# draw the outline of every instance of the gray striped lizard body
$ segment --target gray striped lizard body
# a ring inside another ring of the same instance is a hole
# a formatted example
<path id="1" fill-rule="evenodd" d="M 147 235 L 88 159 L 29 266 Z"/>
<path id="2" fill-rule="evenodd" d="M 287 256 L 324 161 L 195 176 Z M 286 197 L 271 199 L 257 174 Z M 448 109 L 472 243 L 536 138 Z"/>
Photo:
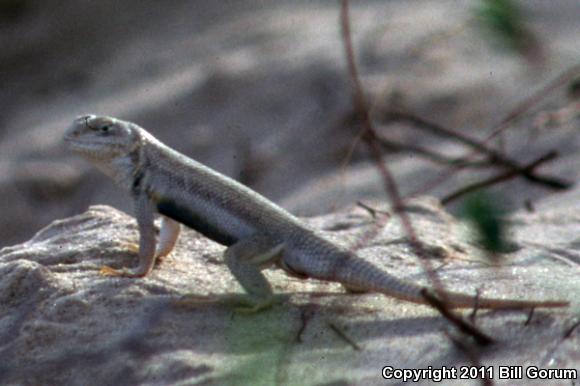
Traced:
<path id="1" fill-rule="evenodd" d="M 346 288 L 376 292 L 414 303 L 426 303 L 421 293 L 425 287 L 398 279 L 348 250 L 337 246 L 288 212 L 247 187 L 168 147 L 136 124 L 111 117 L 90 115 L 77 118 L 66 132 L 64 142 L 69 149 L 85 157 L 132 196 L 140 237 L 138 266 L 132 269 L 115 270 L 106 266 L 105 273 L 128 277 L 143 277 L 149 274 L 155 262 L 170 253 L 176 242 L 182 224 L 227 247 L 224 253 L 225 263 L 247 294 L 245 298 L 250 310 L 258 310 L 272 304 L 274 297 L 269 283 L 261 271 L 266 267 L 275 265 L 293 276 L 343 283 Z M 569 302 L 557 300 L 520 300 L 479 298 L 476 305 L 481 308 L 565 307 Z M 471 307 L 475 304 L 472 296 L 450 292 L 440 293 L 449 307 Z M 163 218 L 158 241 L 155 233 L 154 222 L 155 212 Z"/>

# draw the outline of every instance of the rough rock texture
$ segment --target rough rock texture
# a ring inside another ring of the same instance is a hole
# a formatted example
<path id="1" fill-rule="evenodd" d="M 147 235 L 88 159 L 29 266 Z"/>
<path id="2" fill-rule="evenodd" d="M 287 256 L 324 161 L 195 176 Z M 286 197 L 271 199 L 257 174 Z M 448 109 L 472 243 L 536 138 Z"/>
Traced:
<path id="1" fill-rule="evenodd" d="M 455 330 L 430 308 L 401 302 L 375 294 L 347 294 L 336 284 L 290 278 L 275 270 L 267 271 L 276 292 L 290 295 L 283 303 L 258 314 L 244 315 L 216 303 L 189 307 L 174 303 L 182 294 L 209 295 L 241 291 L 221 261 L 222 247 L 189 230 L 184 232 L 174 252 L 145 279 L 100 277 L 98 270 L 103 264 L 117 267 L 136 264 L 136 257 L 130 246 L 138 238 L 134 219 L 108 206 L 94 206 L 84 213 L 52 223 L 25 243 L 0 250 L 0 383 L 14 385 L 79 385 L 230 385 L 381 385 L 401 383 L 381 379 L 381 367 L 418 368 L 471 365 L 468 354 L 455 346 L 444 332 Z M 571 299 L 572 307 L 561 310 L 537 310 L 529 321 L 527 312 L 477 312 L 476 324 L 499 342 L 476 354 L 481 365 L 511 365 L 578 369 L 580 365 L 580 331 L 571 329 L 580 313 L 578 269 L 580 262 L 580 208 L 547 209 L 533 214 L 517 214 L 510 219 L 515 252 L 502 256 L 502 265 L 494 268 L 470 238 L 467 226 L 443 211 L 434 199 L 426 198 L 409 203 L 407 209 L 436 270 L 448 288 L 470 293 L 479 288 L 484 296 Z M 358 254 L 397 275 L 413 281 L 426 281 L 396 219 L 380 217 L 376 220 L 359 207 L 306 221 L 323 230 L 335 241 L 354 248 L 358 244 Z M 530 380 L 498 381 L 496 372 L 495 384 L 530 384 Z M 542 382 L 551 385 L 570 385 L 570 380 Z M 456 384 L 480 384 L 464 380 Z"/>

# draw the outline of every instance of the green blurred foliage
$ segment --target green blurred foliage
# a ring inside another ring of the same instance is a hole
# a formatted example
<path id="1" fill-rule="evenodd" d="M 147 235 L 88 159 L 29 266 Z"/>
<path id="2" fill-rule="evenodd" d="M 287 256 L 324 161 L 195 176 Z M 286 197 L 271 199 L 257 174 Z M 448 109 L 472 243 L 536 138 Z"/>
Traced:
<path id="1" fill-rule="evenodd" d="M 510 47 L 516 46 L 518 41 L 521 37 L 522 31 L 523 30 L 521 13 L 512 1 L 508 0 L 481 0 L 476 10 L 477 15 L 483 24 L 493 35 L 499 41 Z"/>
<path id="2" fill-rule="evenodd" d="M 576 77 L 572 82 L 571 81 L 568 87 L 567 93 L 570 99 L 575 100 L 579 100 L 580 98 L 580 76 Z"/>
<path id="3" fill-rule="evenodd" d="M 524 14 L 514 0 L 480 0 L 475 9 L 475 15 L 494 42 L 498 43 L 501 47 L 524 57 L 526 60 L 536 62 L 543 60 L 543 50 L 533 32 L 526 26 Z"/>
<path id="4" fill-rule="evenodd" d="M 462 216 L 469 221 L 475 232 L 478 241 L 485 250 L 493 254 L 510 252 L 514 250 L 513 244 L 508 240 L 507 231 L 507 226 L 503 218 L 505 214 L 505 210 L 500 205 L 501 200 L 484 193 L 476 193 L 468 197 L 464 202 L 462 208 Z"/>

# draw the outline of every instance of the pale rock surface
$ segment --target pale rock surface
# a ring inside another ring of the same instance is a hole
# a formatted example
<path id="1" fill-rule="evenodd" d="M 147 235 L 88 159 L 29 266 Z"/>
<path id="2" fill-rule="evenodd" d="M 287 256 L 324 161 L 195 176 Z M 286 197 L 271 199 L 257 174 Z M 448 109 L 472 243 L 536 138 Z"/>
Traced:
<path id="1" fill-rule="evenodd" d="M 381 385 L 401 383 L 381 379 L 381 367 L 412 368 L 471 365 L 468 355 L 455 347 L 445 332 L 455 330 L 430 307 L 409 304 L 374 294 L 346 294 L 338 284 L 291 278 L 276 270 L 266 271 L 276 292 L 290 295 L 283 303 L 258 314 L 242 315 L 221 304 L 209 304 L 192 308 L 174 303 L 184 294 L 209 295 L 241 291 L 221 260 L 222 247 L 189 230 L 185 230 L 174 252 L 145 279 L 103 277 L 97 272 L 102 264 L 118 267 L 136 264 L 136 256 L 128 246 L 137 240 L 136 221 L 122 212 L 106 206 L 94 206 L 84 213 L 51 223 L 27 242 L 0 250 L 0 384 L 17 385 L 169 385 Z M 512 365 L 578 369 L 580 365 L 580 330 L 565 335 L 578 320 L 579 308 L 580 210 L 548 209 L 532 214 L 519 213 L 510 219 L 515 252 L 502 256 L 502 266 L 494 267 L 469 237 L 468 227 L 443 211 L 435 199 L 425 198 L 409 203 L 407 210 L 438 274 L 448 288 L 473 294 L 479 288 L 484 296 L 570 299 L 571 308 L 559 310 L 536 310 L 530 322 L 526 311 L 502 312 L 478 311 L 476 322 L 480 329 L 499 341 L 478 354 L 481 365 Z M 360 256 L 407 280 L 427 282 L 396 219 L 380 214 L 375 220 L 363 208 L 353 207 L 348 210 L 307 220 L 311 226 L 322 229 L 335 242 L 357 249 Z M 498 380 L 496 372 L 495 384 L 531 384 L 530 380 Z M 538 384 L 571 385 L 569 381 L 538 382 Z M 461 380 L 454 384 L 476 384 L 480 382 Z"/>

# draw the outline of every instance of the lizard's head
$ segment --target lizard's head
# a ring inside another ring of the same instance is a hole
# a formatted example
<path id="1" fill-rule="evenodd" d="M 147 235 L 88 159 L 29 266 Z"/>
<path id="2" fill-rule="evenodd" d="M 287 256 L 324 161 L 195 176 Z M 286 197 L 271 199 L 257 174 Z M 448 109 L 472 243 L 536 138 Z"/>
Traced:
<path id="1" fill-rule="evenodd" d="M 90 115 L 77 117 L 65 132 L 64 139 L 67 148 L 85 157 L 95 160 L 108 160 L 125 156 L 132 152 L 138 145 L 140 139 L 134 124 L 111 117 Z"/>

